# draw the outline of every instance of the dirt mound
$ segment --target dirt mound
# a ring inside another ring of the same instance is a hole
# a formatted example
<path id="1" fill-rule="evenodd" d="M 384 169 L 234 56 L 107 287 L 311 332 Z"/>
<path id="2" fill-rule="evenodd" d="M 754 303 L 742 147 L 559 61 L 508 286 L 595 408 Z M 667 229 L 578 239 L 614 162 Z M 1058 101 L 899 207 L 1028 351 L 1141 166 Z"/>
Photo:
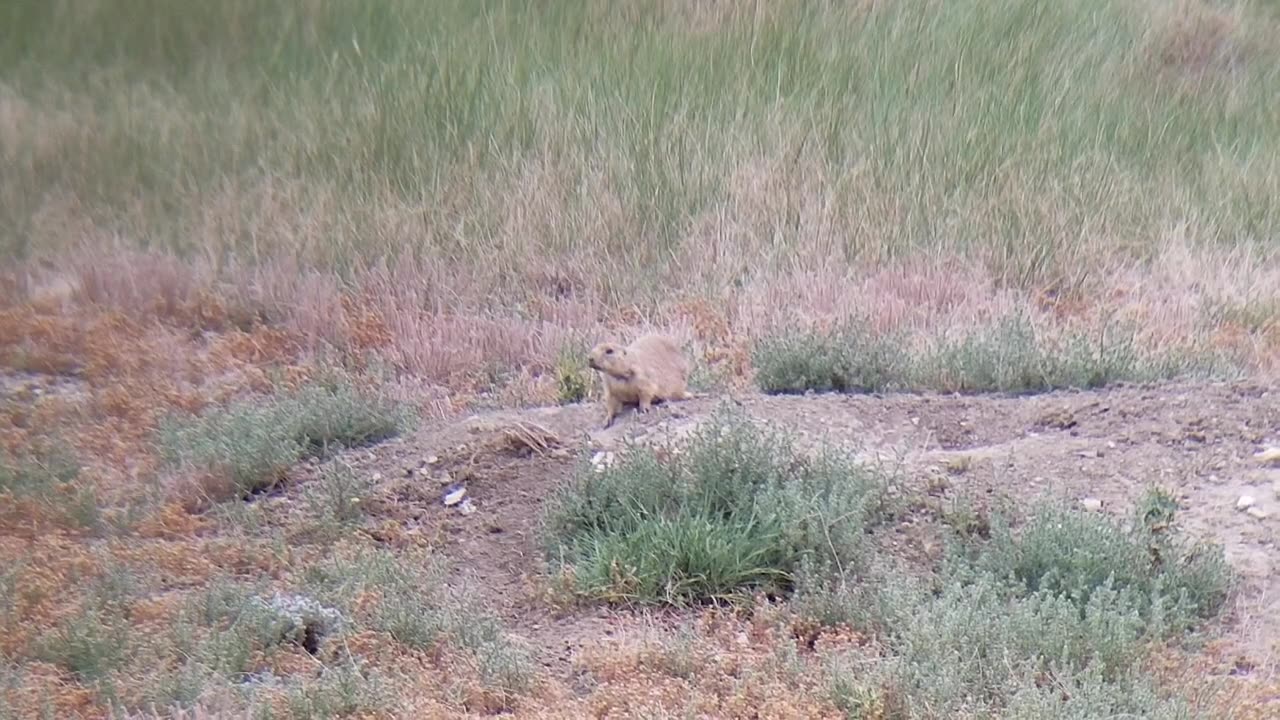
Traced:
<path id="1" fill-rule="evenodd" d="M 438 536 L 459 580 L 467 577 L 514 629 L 535 644 L 545 665 L 560 669 L 593 638 L 598 640 L 634 619 L 604 610 L 558 614 L 540 595 L 541 550 L 537 524 L 542 502 L 584 456 L 620 451 L 628 444 L 686 433 L 726 402 L 755 418 L 795 432 L 802 443 L 831 442 L 897 467 L 906 486 L 941 497 L 993 502 L 1002 497 L 1021 507 L 1048 496 L 1065 496 L 1104 512 L 1126 513 L 1149 485 L 1159 485 L 1179 498 L 1181 522 L 1190 533 L 1220 542 L 1242 581 L 1225 624 L 1224 652 L 1254 675 L 1275 675 L 1280 628 L 1265 619 L 1280 616 L 1280 577 L 1277 573 L 1276 543 L 1280 517 L 1280 468 L 1263 465 L 1254 454 L 1280 441 L 1280 392 L 1253 384 L 1198 384 L 1116 388 L 1092 392 L 1060 392 L 1030 397 L 974 397 L 902 394 L 883 396 L 729 396 L 675 403 L 643 416 L 628 411 L 608 430 L 598 429 L 598 407 L 586 405 L 488 413 L 457 422 L 438 422 L 351 459 L 360 469 L 383 477 L 384 511 L 401 527 Z M 926 556 L 938 550 L 928 537 L 904 528 L 903 539 Z M 445 506 L 443 495 L 465 485 L 467 502 Z M 1242 495 L 1253 499 L 1249 509 L 1239 506 Z"/>

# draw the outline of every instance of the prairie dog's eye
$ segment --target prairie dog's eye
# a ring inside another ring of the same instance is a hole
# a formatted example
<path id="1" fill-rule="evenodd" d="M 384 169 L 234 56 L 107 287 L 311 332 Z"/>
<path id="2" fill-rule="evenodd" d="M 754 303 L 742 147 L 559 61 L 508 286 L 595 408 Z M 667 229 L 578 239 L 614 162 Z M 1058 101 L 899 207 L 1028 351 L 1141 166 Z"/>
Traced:
<path id="1" fill-rule="evenodd" d="M 605 355 L 610 355 L 614 354 L 614 350 L 611 348 L 609 348 L 605 350 Z"/>

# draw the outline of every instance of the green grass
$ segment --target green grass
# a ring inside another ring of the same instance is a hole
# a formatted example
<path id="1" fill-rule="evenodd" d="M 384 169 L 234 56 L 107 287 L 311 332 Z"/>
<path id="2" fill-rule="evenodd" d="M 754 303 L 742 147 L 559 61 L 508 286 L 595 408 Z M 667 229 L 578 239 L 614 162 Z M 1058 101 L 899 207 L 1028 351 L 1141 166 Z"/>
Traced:
<path id="1" fill-rule="evenodd" d="M 0 450 L 0 492 L 12 494 L 16 496 L 48 495 L 72 483 L 78 478 L 81 468 L 80 462 L 66 450 L 66 444 L 53 441 L 29 448 L 21 457 Z"/>
<path id="2" fill-rule="evenodd" d="M 571 579 L 574 591 L 586 597 L 645 603 L 686 603 L 739 597 L 757 591 L 789 593 L 802 566 L 839 567 L 851 572 L 862 566 L 865 553 L 865 529 L 879 520 L 885 503 L 883 478 L 830 450 L 810 458 L 795 448 L 789 438 L 723 410 L 693 436 L 681 452 L 665 459 L 654 448 L 633 447 L 614 464 L 600 470 L 586 462 L 550 502 L 543 519 L 549 556 L 560 574 Z"/>
<path id="3" fill-rule="evenodd" d="M 465 663 L 492 698 L 506 704 L 531 687 L 535 670 L 528 652 L 467 589 L 447 586 L 444 564 L 429 555 L 347 545 L 336 546 L 289 580 L 283 592 L 271 582 L 217 574 L 185 597 L 174 618 L 162 632 L 143 633 L 133 624 L 130 613 L 134 599 L 148 596 L 138 569 L 105 572 L 91 580 L 83 603 L 35 646 L 30 657 L 50 661 L 76 677 L 119 713 L 153 707 L 164 710 L 191 709 L 211 701 L 229 713 L 266 705 L 271 698 L 280 698 L 291 717 L 336 717 L 378 709 L 393 711 L 402 699 L 393 690 L 401 675 L 350 653 L 349 640 L 354 633 L 385 633 L 384 640 L 421 653 L 448 652 L 458 678 L 442 680 L 443 687 L 462 683 Z M 316 672 L 274 675 L 275 660 L 289 654 L 305 656 Z"/>
<path id="4" fill-rule="evenodd" d="M 58 438 L 46 438 L 15 454 L 0 450 L 0 493 L 19 499 L 33 501 L 46 510 L 64 526 L 98 534 L 108 529 L 108 521 L 98 493 L 91 480 L 83 475 L 80 459 L 67 449 L 67 445 Z"/>
<path id="5" fill-rule="evenodd" d="M 1222 609 L 1233 578 L 1220 547 L 1187 540 L 1177 523 L 1177 503 L 1167 492 L 1152 490 L 1140 500 L 1131 521 L 1082 511 L 1060 501 L 1038 504 L 1015 525 L 999 514 L 986 522 L 990 532 L 952 531 L 944 561 L 931 573 L 905 563 L 871 536 L 889 508 L 886 480 L 832 452 L 804 455 L 788 439 L 731 411 L 721 411 L 676 450 L 634 446 L 611 463 L 585 462 L 547 506 L 543 529 L 552 568 L 580 598 L 648 604 L 682 604 L 739 599 L 750 592 L 790 596 L 793 615 L 828 626 L 846 625 L 875 638 L 882 654 L 868 661 L 868 647 L 834 653 L 829 670 L 832 699 L 852 717 L 975 717 L 1080 719 L 1131 715 L 1171 719 L 1197 717 L 1183 700 L 1163 694 L 1143 675 L 1142 664 L 1154 647 L 1193 634 Z M 694 671 L 675 662 L 672 672 Z"/>
<path id="6" fill-rule="evenodd" d="M 264 398 L 241 400 L 198 417 L 167 419 L 160 429 L 159 445 L 170 466 L 204 470 L 230 481 L 235 493 L 243 496 L 272 486 L 292 464 L 307 456 L 326 456 L 337 450 L 371 444 L 396 435 L 412 426 L 415 417 L 405 407 L 344 381 L 336 381 Z M 351 512 L 335 506 L 334 512 Z"/>
<path id="7" fill-rule="evenodd" d="M 378 602 L 370 609 L 351 613 L 357 625 L 386 633 L 397 642 L 413 650 L 430 651 L 442 646 L 452 647 L 471 659 L 481 680 L 489 690 L 507 699 L 529 688 L 533 675 L 531 660 L 525 648 L 510 637 L 497 619 L 465 588 L 451 588 L 446 585 L 444 564 L 433 558 L 404 557 L 382 550 L 362 550 L 352 553 L 335 555 L 309 569 L 305 578 L 305 586 L 318 598 L 340 608 L 349 608 L 361 593 L 378 592 Z"/>
<path id="8" fill-rule="evenodd" d="M 593 372 L 586 364 L 586 359 L 589 349 L 581 342 L 563 344 L 556 356 L 554 372 L 555 376 L 558 402 L 562 404 L 569 404 L 583 402 L 591 392 L 593 383 L 597 382 Z"/>
<path id="9" fill-rule="evenodd" d="M 111 563 L 98 574 L 76 579 L 85 589 L 75 610 L 62 619 L 58 626 L 34 643 L 33 654 L 37 658 L 57 665 L 100 693 L 110 694 L 113 675 L 133 660 L 140 645 L 140 639 L 130 620 L 130 610 L 142 587 L 143 577 L 135 570 Z"/>
<path id="10" fill-rule="evenodd" d="M 287 703 L 290 718 L 297 720 L 325 720 L 329 718 L 350 717 L 387 710 L 392 704 L 384 684 L 376 673 L 363 669 L 353 662 L 341 666 L 324 669 L 317 678 L 297 682 L 290 687 Z"/>
<path id="11" fill-rule="evenodd" d="M 761 338 L 754 347 L 753 360 L 757 383 L 764 392 L 778 394 L 802 393 L 811 390 L 817 392 L 878 392 L 907 386 L 911 381 L 911 358 L 902 342 L 890 337 L 877 337 L 856 323 L 850 322 L 826 332 L 817 331 L 778 333 Z"/>
<path id="12" fill-rule="evenodd" d="M 360 525 L 364 518 L 366 505 L 372 493 L 372 479 L 359 473 L 346 464 L 336 460 L 323 468 L 320 478 L 306 486 L 303 492 L 303 498 L 318 529 L 327 537 L 336 537 L 345 529 Z"/>
<path id="13" fill-rule="evenodd" d="M 993 522 L 992 540 L 975 564 L 978 570 L 1009 581 L 1029 593 L 1042 592 L 1065 596 L 1082 607 L 1088 604 L 1095 592 L 1109 583 L 1115 591 L 1130 596 L 1130 603 L 1146 622 L 1178 629 L 1215 614 L 1225 600 L 1229 570 L 1219 548 L 1190 546 L 1165 530 L 1155 531 L 1139 519 L 1130 530 L 1100 516 L 1052 506 L 1041 509 L 1016 536 L 1006 523 Z"/>
<path id="14" fill-rule="evenodd" d="M 527 4 L 485 0 L 330 2 L 228 0 L 193 9 L 160 0 L 9 2 L 0 13 L 0 82 L 11 122 L 4 132 L 8 168 L 0 197 L 0 246 L 6 256 L 26 255 L 72 241 L 47 223 L 63 211 L 124 234 L 142 246 L 255 258 L 294 254 L 327 267 L 403 251 L 476 269 L 476 284 L 530 280 L 530 261 L 541 254 L 610 266 L 596 288 L 614 299 L 661 291 L 663 277 L 694 277 L 680 250 L 701 240 L 692 225 L 723 210 L 739 217 L 727 262 L 706 268 L 708 284 L 731 283 L 789 262 L 793 251 L 819 249 L 810 223 L 826 222 L 823 258 L 886 257 L 930 249 L 976 253 L 1012 285 L 1079 283 L 1095 247 L 1142 257 L 1156 251 L 1168 227 L 1181 223 L 1195 240 L 1241 244 L 1276 236 L 1280 219 L 1276 16 L 1252 5 L 1223 38 L 1192 27 L 1191 46 L 1205 48 L 1210 62 L 1193 68 L 1172 56 L 1181 10 L 1137 2 L 999 0 L 978 8 L 940 3 L 742 5 L 718 15 L 695 3 L 638 2 L 621 9 L 593 0 Z M 540 209 L 527 223 L 504 221 L 512 204 Z M 778 191 L 752 191 L 753 173 Z M 210 233 L 209 212 L 226 222 Z M 1189 17 L 1213 11 L 1193 4 Z"/>
<path id="15" fill-rule="evenodd" d="M 918 581 L 881 568 L 860 583 L 831 580 L 802 587 L 795 610 L 824 624 L 849 623 L 882 636 L 889 656 L 870 674 L 853 670 L 849 657 L 832 668 L 832 691 L 837 702 L 855 718 L 886 702 L 902 717 L 1092 718 L 1130 715 L 1160 718 L 1197 718 L 1181 700 L 1160 695 L 1144 676 L 1141 663 L 1153 646 L 1196 629 L 1221 610 L 1233 578 L 1219 547 L 1188 541 L 1173 522 L 1175 514 L 1167 496 L 1155 491 L 1144 497 L 1133 523 L 1053 503 L 1040 506 L 1017 532 L 997 517 L 988 541 L 960 535 L 939 577 Z"/>
<path id="16" fill-rule="evenodd" d="M 1131 335 L 1113 329 L 1091 336 L 1075 333 L 1055 337 L 1034 326 L 1025 314 L 1012 314 L 954 337 L 942 338 L 919 350 L 897 336 L 877 336 L 853 321 L 826 332 L 792 332 L 763 337 L 755 346 L 753 357 L 757 385 L 766 393 L 785 394 L 809 392 L 879 392 L 899 390 L 931 390 L 949 392 L 982 392 L 1035 393 L 1064 388 L 1091 389 L 1121 382 L 1147 382 L 1182 377 L 1223 377 L 1236 371 L 1229 358 L 1202 348 L 1147 351 Z"/>

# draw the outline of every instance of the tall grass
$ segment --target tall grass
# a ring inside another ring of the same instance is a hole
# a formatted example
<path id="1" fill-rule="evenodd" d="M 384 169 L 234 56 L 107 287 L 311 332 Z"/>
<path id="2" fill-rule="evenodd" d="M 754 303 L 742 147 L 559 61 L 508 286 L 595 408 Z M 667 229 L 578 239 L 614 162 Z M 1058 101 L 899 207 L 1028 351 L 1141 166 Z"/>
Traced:
<path id="1" fill-rule="evenodd" d="M 637 283 L 686 275 L 688 255 L 719 258 L 707 280 L 718 284 L 791 263 L 803 248 L 816 263 L 935 250 L 976 252 L 1013 284 L 1072 278 L 1082 271 L 1069 263 L 1100 247 L 1149 253 L 1170 225 L 1186 225 L 1198 239 L 1244 242 L 1273 236 L 1277 228 L 1277 65 L 1268 38 L 1276 19 L 1254 8 L 1144 2 L 1042 3 L 1006 0 L 975 6 L 940 2 L 819 4 L 792 2 L 707 7 L 691 2 L 440 2 L 220 2 L 196 8 L 155 0 L 12 2 L 0 14 L 0 56 L 6 177 L 0 197 L 0 241 L 7 256 L 42 252 L 73 239 L 61 231 L 71 219 L 122 232 L 143 246 L 264 258 L 284 253 L 327 265 L 402 253 L 468 264 L 492 281 L 527 275 L 526 261 L 544 254 L 616 269 L 595 289 L 625 296 L 629 270 Z"/>

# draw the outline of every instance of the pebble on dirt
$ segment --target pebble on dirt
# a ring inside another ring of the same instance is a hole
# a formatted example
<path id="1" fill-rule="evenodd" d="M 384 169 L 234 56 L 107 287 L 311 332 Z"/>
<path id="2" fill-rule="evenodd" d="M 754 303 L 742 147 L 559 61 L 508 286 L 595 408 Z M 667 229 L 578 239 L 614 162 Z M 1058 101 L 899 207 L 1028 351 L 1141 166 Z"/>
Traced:
<path id="1" fill-rule="evenodd" d="M 1275 465 L 1280 464 L 1280 446 L 1271 446 L 1255 454 L 1254 457 L 1257 461 L 1265 465 Z"/>
<path id="2" fill-rule="evenodd" d="M 1246 510 L 1254 506 L 1256 502 L 1255 498 L 1249 495 L 1243 495 L 1238 500 L 1235 507 L 1239 510 Z"/>
<path id="3" fill-rule="evenodd" d="M 1101 510 L 1103 506 L 1103 501 L 1097 498 L 1088 497 L 1081 500 L 1080 503 L 1083 508 L 1091 512 L 1096 512 Z"/>
<path id="4" fill-rule="evenodd" d="M 614 464 L 615 458 L 615 454 L 611 451 L 599 451 L 592 457 L 591 462 L 594 468 L 595 472 L 600 473 Z"/>
<path id="5" fill-rule="evenodd" d="M 466 493 L 466 487 L 462 485 L 447 489 L 443 499 L 444 506 L 452 506 L 461 503 Z"/>

